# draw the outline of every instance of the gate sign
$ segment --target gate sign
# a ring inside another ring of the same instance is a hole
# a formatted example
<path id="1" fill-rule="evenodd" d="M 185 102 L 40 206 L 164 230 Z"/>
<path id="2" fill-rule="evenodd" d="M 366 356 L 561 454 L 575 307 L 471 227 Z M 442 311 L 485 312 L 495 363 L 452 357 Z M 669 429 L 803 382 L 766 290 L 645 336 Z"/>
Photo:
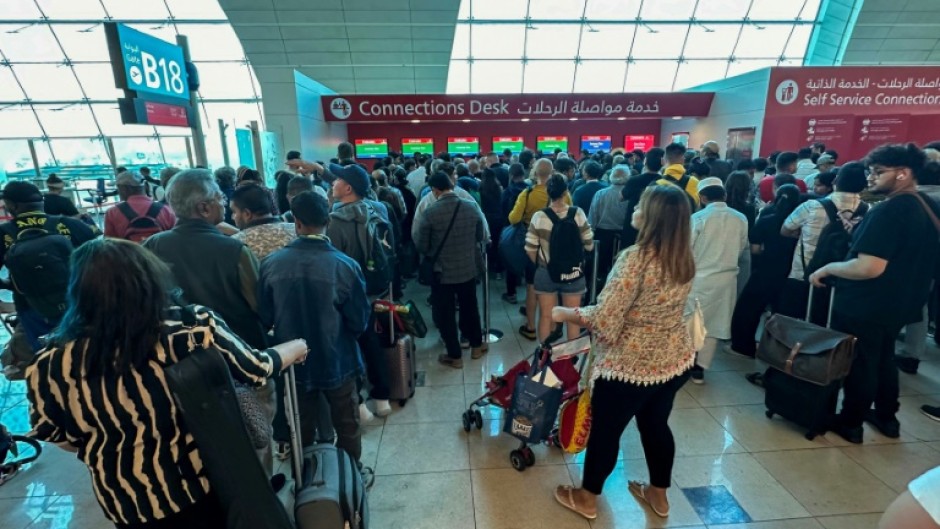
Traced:
<path id="1" fill-rule="evenodd" d="M 117 23 L 105 23 L 105 30 L 117 87 L 125 90 L 173 98 L 189 99 L 189 90 L 182 48 L 178 46 Z"/>

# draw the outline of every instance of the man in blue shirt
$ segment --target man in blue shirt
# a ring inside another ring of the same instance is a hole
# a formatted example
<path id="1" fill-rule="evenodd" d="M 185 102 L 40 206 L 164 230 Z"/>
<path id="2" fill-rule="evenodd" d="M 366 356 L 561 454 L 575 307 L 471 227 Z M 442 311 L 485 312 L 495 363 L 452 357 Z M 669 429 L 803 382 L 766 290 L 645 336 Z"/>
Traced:
<path id="1" fill-rule="evenodd" d="M 305 446 L 313 444 L 316 419 L 316 392 L 322 393 L 329 405 L 332 422 L 337 435 L 337 445 L 359 462 L 361 454 L 361 436 L 358 408 L 357 380 L 363 373 L 363 360 L 356 340 L 367 328 L 370 311 L 363 274 L 355 261 L 335 248 L 325 234 L 330 215 L 328 203 L 324 198 L 312 192 L 303 192 L 290 201 L 298 239 L 265 258 L 261 263 L 259 286 L 259 311 L 266 329 L 273 328 L 276 341 L 286 336 L 306 339 L 311 346 L 307 361 L 296 369 L 298 384 L 301 438 Z"/>

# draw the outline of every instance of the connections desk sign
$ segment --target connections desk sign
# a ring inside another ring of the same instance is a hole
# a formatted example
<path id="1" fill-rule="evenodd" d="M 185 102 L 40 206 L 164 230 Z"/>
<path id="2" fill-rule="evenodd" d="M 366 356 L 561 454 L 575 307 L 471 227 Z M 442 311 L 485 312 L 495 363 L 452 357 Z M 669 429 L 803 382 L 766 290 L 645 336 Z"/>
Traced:
<path id="1" fill-rule="evenodd" d="M 117 87 L 140 94 L 149 94 L 162 97 L 175 98 L 188 100 L 190 96 L 183 52 L 179 46 L 130 28 L 122 24 L 114 23 L 105 23 L 105 30 Z"/>
<path id="2" fill-rule="evenodd" d="M 558 94 L 452 95 L 435 94 L 421 95 L 358 95 L 326 96 L 322 98 L 324 115 L 327 121 L 368 122 L 486 120 L 511 120 L 640 119 L 680 116 L 687 117 L 708 116 L 714 93 L 613 93 L 609 94 Z"/>

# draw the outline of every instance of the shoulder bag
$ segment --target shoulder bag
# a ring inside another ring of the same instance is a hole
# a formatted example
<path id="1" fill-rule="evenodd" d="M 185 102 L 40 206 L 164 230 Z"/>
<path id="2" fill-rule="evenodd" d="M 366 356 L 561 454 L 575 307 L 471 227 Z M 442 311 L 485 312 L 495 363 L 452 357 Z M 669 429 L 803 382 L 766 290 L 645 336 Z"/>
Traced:
<path id="1" fill-rule="evenodd" d="M 435 270 L 436 263 L 448 238 L 455 221 L 457 215 L 462 204 L 462 200 L 458 200 L 454 212 L 442 239 L 436 251 L 432 257 L 425 257 L 421 262 L 419 266 L 418 280 L 420 284 L 427 286 L 437 285 L 440 279 L 439 275 Z"/>

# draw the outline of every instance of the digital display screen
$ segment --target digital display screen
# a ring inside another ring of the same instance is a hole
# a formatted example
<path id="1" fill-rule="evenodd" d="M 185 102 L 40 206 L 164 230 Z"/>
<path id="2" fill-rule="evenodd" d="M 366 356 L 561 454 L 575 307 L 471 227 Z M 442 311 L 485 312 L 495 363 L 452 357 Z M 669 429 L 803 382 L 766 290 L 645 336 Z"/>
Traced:
<path id="1" fill-rule="evenodd" d="M 452 155 L 475 155 L 479 153 L 479 137 L 448 137 L 448 153 Z"/>
<path id="2" fill-rule="evenodd" d="M 372 139 L 355 139 L 355 146 L 356 158 L 361 159 L 372 159 L 383 158 L 388 155 L 388 143 L 386 138 L 374 138 Z"/>
<path id="3" fill-rule="evenodd" d="M 434 147 L 433 138 L 402 138 L 402 155 L 408 157 L 413 157 L 416 153 L 434 155 Z"/>
<path id="4" fill-rule="evenodd" d="M 553 153 L 556 148 L 567 153 L 568 147 L 568 140 L 567 136 L 539 136 L 537 139 L 537 149 L 542 151 L 544 153 Z"/>
<path id="5" fill-rule="evenodd" d="M 627 151 L 633 151 L 637 149 L 645 152 L 655 146 L 655 136 L 651 134 L 647 135 L 626 135 L 624 138 L 624 146 Z"/>
<path id="6" fill-rule="evenodd" d="M 190 118 L 191 107 L 187 104 L 173 104 L 156 102 L 138 98 L 119 98 L 118 103 L 123 124 L 139 124 L 184 127 L 190 127 Z"/>
<path id="7" fill-rule="evenodd" d="M 492 138 L 494 152 L 500 153 L 504 152 L 507 148 L 511 150 L 512 154 L 518 154 L 522 152 L 524 145 L 523 137 L 513 136 L 497 136 Z"/>
<path id="8" fill-rule="evenodd" d="M 581 136 L 581 149 L 589 151 L 590 153 L 594 153 L 598 151 L 610 152 L 611 148 L 611 136 L 607 135 L 590 135 L 590 136 Z"/>

